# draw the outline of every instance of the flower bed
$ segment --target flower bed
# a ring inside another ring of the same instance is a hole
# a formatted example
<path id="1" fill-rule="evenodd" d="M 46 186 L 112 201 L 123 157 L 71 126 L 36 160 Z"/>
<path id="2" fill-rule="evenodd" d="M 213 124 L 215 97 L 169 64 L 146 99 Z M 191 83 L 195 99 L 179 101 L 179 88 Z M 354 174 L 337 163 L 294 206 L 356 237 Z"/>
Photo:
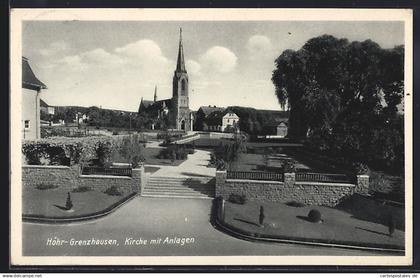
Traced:
<path id="1" fill-rule="evenodd" d="M 242 205 L 225 202 L 224 220 L 221 221 L 229 228 L 245 235 L 257 238 L 262 237 L 321 243 L 347 245 L 377 248 L 404 249 L 404 232 L 396 229 L 391 238 L 388 234 L 388 227 L 383 225 L 353 218 L 351 214 L 335 209 L 318 206 L 307 206 L 303 207 L 289 206 L 285 204 L 262 202 L 248 202 Z M 314 223 L 308 220 L 308 214 L 311 209 L 317 209 L 321 214 L 322 223 Z M 264 206 L 264 211 L 265 217 L 263 222 L 263 226 L 259 226 L 259 220 L 260 206 Z"/>
<path id="2" fill-rule="evenodd" d="M 107 210 L 130 196 L 132 194 L 110 195 L 99 191 L 89 190 L 70 193 L 73 206 L 70 211 L 64 209 L 66 203 L 67 191 L 62 189 L 40 190 L 33 188 L 23 188 L 22 202 L 23 204 L 22 212 L 24 216 L 27 216 L 43 218 L 69 218 L 93 215 Z"/>

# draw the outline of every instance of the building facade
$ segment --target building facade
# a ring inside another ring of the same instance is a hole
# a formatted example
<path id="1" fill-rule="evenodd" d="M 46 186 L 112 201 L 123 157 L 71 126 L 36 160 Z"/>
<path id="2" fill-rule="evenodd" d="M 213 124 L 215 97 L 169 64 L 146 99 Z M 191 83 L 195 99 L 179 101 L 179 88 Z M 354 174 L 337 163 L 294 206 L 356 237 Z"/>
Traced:
<path id="1" fill-rule="evenodd" d="M 226 131 L 230 129 L 230 130 L 235 131 L 237 132 L 239 127 L 239 117 L 234 113 L 230 111 L 228 111 L 222 118 L 222 131 Z"/>
<path id="2" fill-rule="evenodd" d="M 178 52 L 177 63 L 173 78 L 173 84 L 172 97 L 171 99 L 157 100 L 157 89 L 155 86 L 155 92 L 153 101 L 145 100 L 142 99 L 139 108 L 139 113 L 146 113 L 154 119 L 159 119 L 166 118 L 169 124 L 169 128 L 185 131 L 192 131 L 192 122 L 191 111 L 189 107 L 189 79 L 185 64 L 182 37 L 182 29 L 180 29 L 180 35 Z"/>
<path id="3" fill-rule="evenodd" d="M 47 89 L 46 85 L 39 80 L 35 75 L 32 70 L 26 57 L 22 57 L 22 139 L 29 140 L 36 140 L 41 138 L 40 125 L 41 127 L 40 116 L 40 94 L 42 89 Z"/>

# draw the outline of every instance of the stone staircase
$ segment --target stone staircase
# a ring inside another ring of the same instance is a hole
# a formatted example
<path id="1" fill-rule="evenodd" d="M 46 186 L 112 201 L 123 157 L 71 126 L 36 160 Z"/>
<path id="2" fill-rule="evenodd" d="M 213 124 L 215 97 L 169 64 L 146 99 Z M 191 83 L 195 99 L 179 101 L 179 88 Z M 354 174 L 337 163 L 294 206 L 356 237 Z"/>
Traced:
<path id="1" fill-rule="evenodd" d="M 214 198 L 215 190 L 215 178 L 209 177 L 172 177 L 150 176 L 143 191 L 141 195 L 145 197 L 156 197 L 179 198 L 200 198 L 205 199 Z"/>

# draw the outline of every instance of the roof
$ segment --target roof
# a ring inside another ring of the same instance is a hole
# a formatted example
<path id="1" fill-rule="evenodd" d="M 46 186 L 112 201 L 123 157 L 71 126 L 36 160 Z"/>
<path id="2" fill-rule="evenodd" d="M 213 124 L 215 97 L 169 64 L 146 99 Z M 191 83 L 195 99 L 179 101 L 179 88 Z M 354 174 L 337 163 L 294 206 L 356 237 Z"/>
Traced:
<path id="1" fill-rule="evenodd" d="M 217 125 L 221 125 L 222 123 L 222 119 L 224 115 L 223 111 L 213 111 L 212 113 L 208 115 L 205 121 L 207 125 L 211 125 L 212 126 Z"/>
<path id="2" fill-rule="evenodd" d="M 25 88 L 34 90 L 47 89 L 47 86 L 36 77 L 34 73 L 29 64 L 29 62 L 27 58 L 26 57 L 22 57 L 22 87 Z"/>
<path id="3" fill-rule="evenodd" d="M 40 100 L 40 106 L 43 107 L 49 107 L 49 106 L 46 102 L 41 99 Z"/>
<path id="4" fill-rule="evenodd" d="M 223 113 L 223 115 L 224 113 L 223 118 L 230 114 L 234 114 L 230 116 L 228 117 L 233 117 L 233 116 L 239 119 L 239 116 L 235 114 L 237 113 L 231 111 L 226 111 L 228 112 Z"/>
<path id="5" fill-rule="evenodd" d="M 208 106 L 202 106 L 198 109 L 200 110 L 204 113 L 207 118 L 211 113 L 212 113 L 216 111 L 223 111 L 226 109 L 222 107 Z"/>

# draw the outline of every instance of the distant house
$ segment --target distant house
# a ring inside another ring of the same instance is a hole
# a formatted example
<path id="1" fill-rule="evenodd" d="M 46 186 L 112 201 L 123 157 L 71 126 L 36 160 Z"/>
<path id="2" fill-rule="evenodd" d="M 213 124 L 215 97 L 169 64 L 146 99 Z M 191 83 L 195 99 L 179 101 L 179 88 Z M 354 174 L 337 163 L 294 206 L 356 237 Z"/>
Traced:
<path id="1" fill-rule="evenodd" d="M 44 100 L 40 99 L 40 108 L 42 112 L 48 115 L 54 115 L 55 113 L 55 107 L 51 106 L 48 105 Z"/>
<path id="2" fill-rule="evenodd" d="M 277 126 L 277 131 L 276 135 L 280 137 L 286 137 L 288 133 L 288 121 L 281 121 Z"/>
<path id="3" fill-rule="evenodd" d="M 239 123 L 239 117 L 234 113 L 230 111 L 229 111 L 225 113 L 225 114 L 222 118 L 222 131 L 226 131 L 230 129 L 231 130 L 238 131 Z"/>
<path id="4" fill-rule="evenodd" d="M 40 139 L 41 135 L 40 134 L 40 94 L 42 89 L 47 89 L 47 86 L 37 78 L 32 70 L 26 57 L 22 57 L 22 138 L 32 140 Z"/>
<path id="5" fill-rule="evenodd" d="M 221 127 L 221 117 L 224 116 L 219 114 L 227 108 L 221 107 L 212 106 L 208 105 L 210 106 L 201 106 L 195 114 L 194 121 L 194 130 L 199 130 L 203 131 L 210 130 L 209 126 L 210 124 L 214 130 L 215 126 L 220 125 Z M 220 124 L 216 124 L 220 122 Z M 220 117 L 220 119 L 217 118 Z M 211 117 L 209 116 L 212 115 Z"/>

